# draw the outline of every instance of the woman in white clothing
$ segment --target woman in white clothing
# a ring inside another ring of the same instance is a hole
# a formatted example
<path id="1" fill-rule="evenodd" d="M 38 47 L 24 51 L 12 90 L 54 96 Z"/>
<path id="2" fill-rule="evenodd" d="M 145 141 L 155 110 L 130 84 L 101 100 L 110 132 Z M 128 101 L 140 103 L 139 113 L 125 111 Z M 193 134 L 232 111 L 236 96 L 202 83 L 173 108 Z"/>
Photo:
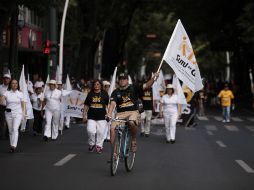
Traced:
<path id="1" fill-rule="evenodd" d="M 174 89 L 172 84 L 168 84 L 166 88 L 166 93 L 162 98 L 160 101 L 160 117 L 164 117 L 165 126 L 166 136 L 166 142 L 169 143 L 175 143 L 175 137 L 176 127 L 176 123 L 181 114 L 181 107 L 179 103 L 178 98 L 176 94 L 174 94 Z"/>
<path id="2" fill-rule="evenodd" d="M 56 89 L 56 81 L 54 80 L 50 80 L 48 84 L 49 84 L 49 90 L 45 92 L 44 98 L 45 111 L 46 123 L 44 133 L 44 140 L 47 141 L 51 136 L 52 140 L 56 140 L 58 136 L 58 131 L 60 120 L 60 108 L 61 98 L 62 94 L 60 90 Z M 51 126 L 52 121 L 53 119 L 53 126 L 52 124 Z"/>
<path id="3" fill-rule="evenodd" d="M 12 79 L 9 86 L 8 90 L 3 94 L 1 101 L 7 100 L 6 101 L 6 103 L 5 116 L 9 132 L 10 144 L 10 151 L 11 153 L 15 152 L 17 145 L 19 133 L 19 127 L 22 121 L 22 119 L 26 117 L 26 111 L 23 93 L 19 91 L 19 88 L 18 81 L 14 79 Z"/>

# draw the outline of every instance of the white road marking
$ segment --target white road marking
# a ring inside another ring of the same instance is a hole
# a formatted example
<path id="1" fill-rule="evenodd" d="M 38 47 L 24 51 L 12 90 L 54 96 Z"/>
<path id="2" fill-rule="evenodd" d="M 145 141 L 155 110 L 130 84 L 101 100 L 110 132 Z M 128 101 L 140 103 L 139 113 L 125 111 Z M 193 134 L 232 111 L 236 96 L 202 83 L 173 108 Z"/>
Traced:
<path id="1" fill-rule="evenodd" d="M 70 154 L 68 155 L 59 161 L 54 164 L 54 166 L 62 166 L 72 159 L 72 158 L 76 156 L 76 154 Z"/>
<path id="2" fill-rule="evenodd" d="M 222 117 L 218 116 L 214 116 L 214 119 L 218 121 L 222 121 Z"/>
<path id="3" fill-rule="evenodd" d="M 213 136 L 214 135 L 212 131 L 207 131 L 207 134 L 211 136 Z"/>
<path id="4" fill-rule="evenodd" d="M 248 173 L 254 173 L 254 170 L 242 160 L 234 160 Z"/>
<path id="5" fill-rule="evenodd" d="M 224 148 L 228 147 L 221 141 L 216 141 L 216 142 L 220 147 Z"/>
<path id="6" fill-rule="evenodd" d="M 217 129 L 218 128 L 214 125 L 205 125 L 205 128 L 210 131 L 216 131 Z"/>
<path id="7" fill-rule="evenodd" d="M 205 116 L 197 116 L 198 119 L 202 121 L 208 121 L 209 119 Z"/>
<path id="8" fill-rule="evenodd" d="M 243 120 L 241 118 L 237 117 L 231 117 L 232 120 L 236 122 L 242 122 Z"/>
<path id="9" fill-rule="evenodd" d="M 254 132 L 254 126 L 244 126 L 252 132 Z"/>
<path id="10" fill-rule="evenodd" d="M 227 130 L 232 131 L 239 131 L 239 130 L 236 126 L 230 125 L 226 125 L 224 126 Z"/>
<path id="11" fill-rule="evenodd" d="M 249 121 L 254 122 L 254 118 L 247 118 Z"/>

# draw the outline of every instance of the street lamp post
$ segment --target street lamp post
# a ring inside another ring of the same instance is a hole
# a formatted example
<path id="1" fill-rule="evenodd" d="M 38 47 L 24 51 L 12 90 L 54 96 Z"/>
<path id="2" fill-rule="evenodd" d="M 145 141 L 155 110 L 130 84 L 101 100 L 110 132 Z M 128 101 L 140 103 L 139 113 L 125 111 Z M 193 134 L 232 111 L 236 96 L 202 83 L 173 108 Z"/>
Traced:
<path id="1" fill-rule="evenodd" d="M 63 14 L 61 26 L 60 38 L 59 57 L 59 80 L 62 80 L 63 68 L 63 49 L 64 37 L 64 33 L 65 25 L 66 17 L 69 1 L 70 0 L 66 0 L 65 3 Z"/>

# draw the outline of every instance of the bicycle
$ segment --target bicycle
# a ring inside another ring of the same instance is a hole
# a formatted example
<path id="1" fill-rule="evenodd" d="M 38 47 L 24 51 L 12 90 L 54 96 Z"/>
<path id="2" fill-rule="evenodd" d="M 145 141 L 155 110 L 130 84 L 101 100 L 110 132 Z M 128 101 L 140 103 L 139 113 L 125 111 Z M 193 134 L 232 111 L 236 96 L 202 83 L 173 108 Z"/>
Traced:
<path id="1" fill-rule="evenodd" d="M 134 164 L 135 156 L 135 151 L 134 153 L 131 149 L 131 139 L 129 131 L 129 126 L 126 124 L 127 120 L 124 120 L 116 118 L 111 120 L 114 121 L 121 123 L 117 125 L 115 129 L 116 133 L 115 139 L 111 150 L 111 159 L 110 166 L 111 176 L 115 176 L 118 166 L 120 160 L 125 162 L 125 168 L 127 172 L 130 172 L 132 169 Z"/>

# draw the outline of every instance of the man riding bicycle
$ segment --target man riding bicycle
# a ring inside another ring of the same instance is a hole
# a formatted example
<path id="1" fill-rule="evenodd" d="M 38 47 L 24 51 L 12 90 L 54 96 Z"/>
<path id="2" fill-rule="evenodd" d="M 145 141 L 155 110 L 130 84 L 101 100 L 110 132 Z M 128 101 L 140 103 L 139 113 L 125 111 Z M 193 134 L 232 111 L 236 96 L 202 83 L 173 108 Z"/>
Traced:
<path id="1" fill-rule="evenodd" d="M 108 114 L 106 116 L 110 118 L 112 117 L 112 113 L 115 107 L 117 112 L 116 117 L 120 119 L 127 119 L 128 121 L 128 125 L 130 129 L 131 139 L 131 148 L 133 152 L 136 152 L 137 148 L 136 135 L 137 137 L 137 130 L 140 119 L 140 114 L 139 114 L 137 102 L 138 102 L 138 96 L 136 92 L 137 92 L 132 85 L 129 85 L 128 76 L 126 73 L 121 73 L 118 77 L 119 83 L 119 87 L 113 91 L 110 100 L 110 105 L 108 110 Z M 114 143 L 115 137 L 115 128 L 118 124 L 118 122 L 112 122 L 110 131 L 111 133 L 110 139 L 112 144 Z M 156 73 L 155 78 L 159 75 Z"/>
<path id="2" fill-rule="evenodd" d="M 137 149 L 136 137 L 138 124 L 140 115 L 136 103 L 138 99 L 138 97 L 134 90 L 133 86 L 129 85 L 128 76 L 126 73 L 121 73 L 118 77 L 119 83 L 119 87 L 112 92 L 110 99 L 110 105 L 108 111 L 107 117 L 111 118 L 112 117 L 112 113 L 115 107 L 117 112 L 116 117 L 120 119 L 127 119 L 128 121 L 128 125 L 130 128 L 130 132 L 132 139 L 131 146 L 132 144 L 132 150 L 134 153 Z M 113 121 L 111 125 L 110 136 L 111 143 L 113 144 L 113 143 L 115 139 L 115 128 L 118 124 L 119 123 Z"/>

